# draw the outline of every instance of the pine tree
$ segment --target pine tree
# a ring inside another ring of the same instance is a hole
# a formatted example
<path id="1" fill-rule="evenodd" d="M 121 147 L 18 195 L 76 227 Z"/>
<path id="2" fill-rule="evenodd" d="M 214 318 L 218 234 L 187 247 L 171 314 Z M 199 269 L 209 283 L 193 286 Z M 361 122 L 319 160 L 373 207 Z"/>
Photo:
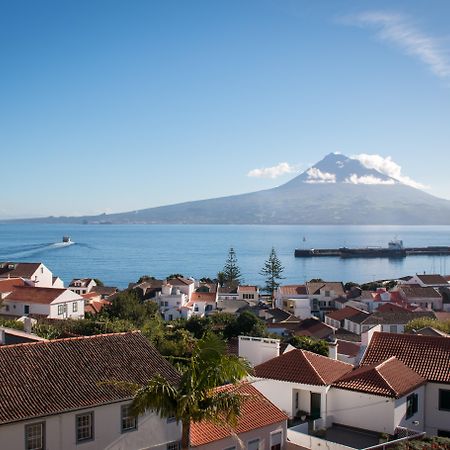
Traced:
<path id="1" fill-rule="evenodd" d="M 274 298 L 274 293 L 277 287 L 280 285 L 279 280 L 285 278 L 281 275 L 284 270 L 284 268 L 281 263 L 281 262 L 277 256 L 275 249 L 272 247 L 270 254 L 268 258 L 265 262 L 263 267 L 259 273 L 265 277 L 265 285 L 263 290 L 271 295 L 272 301 Z"/>
<path id="2" fill-rule="evenodd" d="M 241 273 L 239 268 L 237 264 L 237 259 L 236 254 L 233 247 L 230 248 L 227 259 L 224 267 L 222 271 L 224 275 L 225 284 L 231 285 L 235 285 L 239 284 L 241 277 Z"/>

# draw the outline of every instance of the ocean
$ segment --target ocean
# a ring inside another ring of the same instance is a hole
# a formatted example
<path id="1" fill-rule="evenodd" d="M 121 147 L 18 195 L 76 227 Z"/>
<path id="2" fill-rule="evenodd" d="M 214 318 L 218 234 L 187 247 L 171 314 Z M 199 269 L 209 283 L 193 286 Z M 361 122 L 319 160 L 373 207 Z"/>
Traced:
<path id="1" fill-rule="evenodd" d="M 72 278 L 83 277 L 99 278 L 106 284 L 123 288 L 143 275 L 163 278 L 172 273 L 179 273 L 196 278 L 213 277 L 223 268 L 230 246 L 234 247 L 245 283 L 263 285 L 263 278 L 259 273 L 273 245 L 285 269 L 283 284 L 304 283 L 313 278 L 321 278 L 330 281 L 348 281 L 363 282 L 404 276 L 422 272 L 446 274 L 450 273 L 450 257 L 428 256 L 411 256 L 401 259 L 386 259 L 294 258 L 294 248 L 311 248 L 351 246 L 387 246 L 388 241 L 394 238 L 402 239 L 405 246 L 450 245 L 450 226 L 298 226 L 244 225 L 110 225 L 10 224 L 0 224 L 0 261 L 42 262 L 56 275 L 68 283 Z M 62 244 L 63 235 L 69 235 L 75 244 L 69 245 Z"/>

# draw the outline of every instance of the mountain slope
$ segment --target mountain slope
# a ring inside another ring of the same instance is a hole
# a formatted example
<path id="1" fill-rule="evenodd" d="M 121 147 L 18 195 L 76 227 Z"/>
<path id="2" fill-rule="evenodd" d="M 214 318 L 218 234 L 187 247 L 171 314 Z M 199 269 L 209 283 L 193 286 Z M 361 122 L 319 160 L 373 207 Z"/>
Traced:
<path id="1" fill-rule="evenodd" d="M 450 225 L 450 201 L 437 198 L 420 190 L 411 187 L 374 169 L 368 169 L 358 161 L 342 155 L 330 154 L 309 169 L 285 184 L 276 188 L 251 193 L 145 209 L 133 212 L 95 216 L 60 218 L 35 219 L 42 222 L 99 223 L 180 223 L 203 224 L 402 224 L 435 224 Z"/>

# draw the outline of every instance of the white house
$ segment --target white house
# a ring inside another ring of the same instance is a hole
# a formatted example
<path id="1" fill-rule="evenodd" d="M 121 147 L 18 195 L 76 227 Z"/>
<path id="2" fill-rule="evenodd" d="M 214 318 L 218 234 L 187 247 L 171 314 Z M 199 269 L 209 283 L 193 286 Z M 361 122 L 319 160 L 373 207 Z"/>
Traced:
<path id="1" fill-rule="evenodd" d="M 44 264 L 40 263 L 16 262 L 0 262 L 0 279 L 9 278 L 22 278 L 33 282 L 36 287 L 61 287 L 61 280 L 57 277 L 53 277 L 52 273 Z"/>
<path id="2" fill-rule="evenodd" d="M 387 360 L 377 364 L 360 367 L 346 374 L 334 382 L 327 399 L 327 421 L 329 425 L 336 423 L 366 430 L 394 435 L 398 427 L 419 431 L 424 431 L 425 387 L 426 380 L 396 358 L 392 357 Z"/>
<path id="3" fill-rule="evenodd" d="M 287 414 L 290 419 L 303 412 L 313 419 L 320 420 L 327 418 L 327 395 L 332 383 L 353 369 L 352 365 L 304 350 L 294 349 L 254 367 L 254 374 L 253 385 L 264 395 Z M 323 428 L 326 422 L 322 422 L 319 428 Z"/>
<path id="4" fill-rule="evenodd" d="M 156 374 L 160 374 L 174 385 L 180 377 L 175 370 L 140 333 L 119 333 L 114 334 L 65 339 L 0 347 L 0 381 L 2 388 L 0 399 L 0 441 L 2 449 L 7 442 L 7 450 L 94 450 L 100 449 L 117 450 L 136 450 L 140 449 L 171 450 L 178 449 L 181 433 L 180 427 L 176 422 L 160 418 L 152 412 L 135 418 L 130 413 L 131 396 L 103 382 L 114 381 L 124 381 L 144 384 Z"/>
<path id="5" fill-rule="evenodd" d="M 154 301 L 158 304 L 160 311 L 163 316 L 165 320 L 173 320 L 182 317 L 181 308 L 187 304 L 189 300 L 189 295 L 184 292 L 182 292 L 179 286 L 176 287 L 168 283 L 162 284 L 161 292 L 157 292 L 155 298 L 148 301 Z M 185 287 L 185 291 L 187 290 Z"/>
<path id="6" fill-rule="evenodd" d="M 436 287 L 434 288 L 443 287 L 449 287 L 449 283 L 448 283 L 446 278 L 441 275 L 437 274 L 415 274 L 410 278 L 401 282 L 401 284 L 415 285 L 419 285 L 421 287 Z"/>
<path id="7" fill-rule="evenodd" d="M 258 301 L 259 297 L 259 290 L 258 286 L 252 285 L 239 285 L 237 288 L 238 300 L 251 300 Z"/>
<path id="8" fill-rule="evenodd" d="M 182 316 L 188 319 L 193 316 L 203 317 L 216 311 L 217 307 L 218 294 L 216 290 L 216 292 L 196 292 L 192 293 L 190 301 L 182 307 Z"/>
<path id="9" fill-rule="evenodd" d="M 10 292 L 5 292 L 2 294 L 2 302 L 0 308 L 0 313 L 6 315 L 16 316 L 20 317 L 24 315 L 42 315 L 48 318 L 57 319 L 79 319 L 84 318 L 84 298 L 67 289 L 48 288 L 25 286 L 13 286 Z"/>
<path id="10" fill-rule="evenodd" d="M 91 278 L 84 278 L 80 279 L 73 279 L 70 283 L 68 287 L 68 289 L 76 293 L 77 294 L 81 295 L 89 293 L 97 284 L 95 280 Z"/>
<path id="11" fill-rule="evenodd" d="M 450 338 L 444 337 L 374 332 L 360 366 L 376 364 L 394 356 L 403 363 L 423 377 L 427 382 L 425 386 L 424 427 L 426 434 L 450 437 Z"/>
<path id="12" fill-rule="evenodd" d="M 305 285 L 286 285 L 277 287 L 275 294 L 275 307 L 285 310 L 299 318 L 304 319 L 311 317 L 311 301 Z"/>

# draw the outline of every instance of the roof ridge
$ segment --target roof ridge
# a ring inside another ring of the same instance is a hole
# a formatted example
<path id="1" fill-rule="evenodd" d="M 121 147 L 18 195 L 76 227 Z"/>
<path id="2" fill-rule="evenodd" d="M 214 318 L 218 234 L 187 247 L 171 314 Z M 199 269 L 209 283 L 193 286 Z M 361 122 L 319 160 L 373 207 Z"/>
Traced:
<path id="1" fill-rule="evenodd" d="M 374 369 L 378 376 L 382 378 L 382 379 L 387 385 L 391 391 L 396 397 L 398 396 L 398 392 L 397 391 L 386 378 L 380 371 L 379 368 L 383 367 L 385 364 L 393 360 L 397 360 L 398 359 L 394 356 L 393 356 L 374 367 Z"/>
<path id="2" fill-rule="evenodd" d="M 309 353 L 313 354 L 314 353 L 301 349 L 300 350 L 300 351 L 302 355 L 306 360 L 308 364 L 313 370 L 322 382 L 324 384 L 326 384 L 325 380 L 322 377 L 314 366 L 309 359 L 305 353 Z"/>
<path id="3" fill-rule="evenodd" d="M 0 346 L 0 349 L 15 348 L 25 346 L 33 346 L 37 345 L 57 343 L 62 341 L 67 342 L 67 341 L 86 340 L 101 337 L 110 336 L 114 335 L 115 336 L 119 336 L 129 334 L 142 334 L 140 330 L 133 330 L 131 331 L 120 332 L 112 333 L 106 333 L 84 336 L 77 336 L 65 338 L 52 339 L 44 341 L 22 343 L 6 345 L 7 346 Z"/>

